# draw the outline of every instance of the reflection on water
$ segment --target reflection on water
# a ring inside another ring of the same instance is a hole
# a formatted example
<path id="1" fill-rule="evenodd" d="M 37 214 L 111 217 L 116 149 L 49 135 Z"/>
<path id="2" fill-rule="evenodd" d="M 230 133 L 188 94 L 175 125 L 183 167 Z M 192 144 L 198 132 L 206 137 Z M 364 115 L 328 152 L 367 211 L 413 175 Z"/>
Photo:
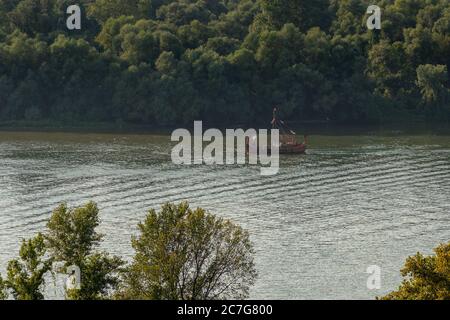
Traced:
<path id="1" fill-rule="evenodd" d="M 16 255 L 21 239 L 44 229 L 51 210 L 60 202 L 78 205 L 91 199 L 99 203 L 102 218 L 101 231 L 106 234 L 104 246 L 109 252 L 131 257 L 130 236 L 136 232 L 136 225 L 150 208 L 155 208 L 167 201 L 189 200 L 192 206 L 200 206 L 237 222 L 249 230 L 256 247 L 256 262 L 260 278 L 251 293 L 251 298 L 326 298 L 372 298 L 395 288 L 400 282 L 399 270 L 406 256 L 422 251 L 428 253 L 439 243 L 450 240 L 450 136 L 415 135 L 388 136 L 364 135 L 335 137 L 314 135 L 309 138 L 311 147 L 306 156 L 284 156 L 281 160 L 280 174 L 273 176 L 260 176 L 258 166 L 177 166 L 170 162 L 171 145 L 167 136 L 48 133 L 0 133 L 0 270 L 4 270 L 7 260 Z M 382 268 L 382 290 L 369 291 L 366 287 L 366 267 L 375 264 Z"/>

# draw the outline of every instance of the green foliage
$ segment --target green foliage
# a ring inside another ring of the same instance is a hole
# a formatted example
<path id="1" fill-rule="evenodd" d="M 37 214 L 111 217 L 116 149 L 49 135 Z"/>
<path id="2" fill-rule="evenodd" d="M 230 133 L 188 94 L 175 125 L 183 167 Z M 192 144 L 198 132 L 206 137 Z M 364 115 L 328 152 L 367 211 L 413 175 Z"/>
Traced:
<path id="1" fill-rule="evenodd" d="M 330 3 L 331 10 L 335 12 L 335 18 L 334 18 L 330 29 L 334 34 L 338 34 L 342 36 L 346 36 L 364 33 L 365 23 L 364 19 L 366 10 L 369 5 L 374 3 L 364 0 L 332 0 Z"/>
<path id="2" fill-rule="evenodd" d="M 118 274 L 124 262 L 118 257 L 110 255 L 104 252 L 93 252 L 100 242 L 102 235 L 96 232 L 96 228 L 99 224 L 98 209 L 96 203 L 90 202 L 81 207 L 70 209 L 64 203 L 55 209 L 47 225 L 48 232 L 45 236 L 47 246 L 51 256 L 54 261 L 63 263 L 64 267 L 59 271 L 64 273 L 65 268 L 72 265 L 79 266 L 81 273 L 81 289 L 68 290 L 67 295 L 68 299 L 78 299 L 82 300 L 107 298 L 118 285 Z"/>
<path id="3" fill-rule="evenodd" d="M 123 15 L 128 16 L 140 16 L 144 11 L 149 2 L 150 1 L 134 0 L 99 0 L 91 2 L 93 3 L 88 6 L 88 15 L 96 20 L 101 24 L 104 24 L 109 19 L 113 18 L 117 18 Z"/>
<path id="4" fill-rule="evenodd" d="M 5 282 L 0 273 L 0 300 L 4 300 L 8 298 L 8 294 L 6 290 L 7 290 L 6 286 L 6 282 Z"/>
<path id="5" fill-rule="evenodd" d="M 423 98 L 427 103 L 431 103 L 436 102 L 445 103 L 450 92 L 446 85 L 448 81 L 447 76 L 447 69 L 445 65 L 432 65 L 428 64 L 426 65 L 420 65 L 417 69 L 417 84 L 420 89 Z"/>
<path id="6" fill-rule="evenodd" d="M 95 203 L 90 202 L 81 207 L 69 208 L 64 203 L 54 210 L 47 224 L 47 232 L 43 235 L 39 233 L 36 237 L 23 242 L 20 250 L 19 259 L 13 259 L 8 263 L 6 281 L 0 276 L 0 300 L 7 299 L 11 294 L 14 299 L 25 300 L 39 300 L 45 298 L 42 292 L 46 274 L 55 272 L 66 274 L 68 267 L 79 267 L 81 279 L 79 288 L 66 287 L 66 298 L 76 300 L 90 300 L 116 298 L 133 299 L 215 299 L 244 298 L 248 296 L 250 286 L 254 283 L 256 276 L 253 258 L 253 247 L 247 232 L 230 221 L 211 214 L 200 208 L 191 211 L 187 203 L 163 205 L 161 212 L 150 210 L 144 222 L 139 224 L 140 236 L 132 238 L 132 245 L 136 252 L 132 263 L 126 268 L 122 259 L 102 251 L 95 251 L 103 237 L 95 230 L 99 224 L 98 209 Z"/>
<path id="7" fill-rule="evenodd" d="M 329 119 L 333 121 L 360 123 L 388 121 L 396 114 L 426 115 L 428 119 L 450 119 L 450 109 L 448 100 L 450 53 L 450 2 L 446 0 L 383 0 L 378 3 L 382 10 L 382 30 L 368 31 L 366 25 L 368 0 L 141 0 L 79 0 L 82 10 L 82 31 L 68 31 L 65 26 L 67 0 L 9 0 L 0 2 L 0 121 L 56 121 L 69 125 L 84 122 L 113 122 L 165 126 L 184 125 L 198 119 L 221 125 L 266 123 L 274 103 L 280 105 L 283 117 L 292 121 Z M 432 72 L 420 66 L 445 66 L 447 71 Z"/>
<path id="8" fill-rule="evenodd" d="M 20 0 L 17 4 L 8 14 L 9 20 L 13 26 L 26 33 L 32 35 L 40 33 L 47 33 L 51 31 L 55 28 L 57 16 L 55 10 L 55 0 Z"/>
<path id="9" fill-rule="evenodd" d="M 282 27 L 287 23 L 292 23 L 304 31 L 305 31 L 314 26 L 326 28 L 330 19 L 328 11 L 329 1 L 325 0 L 307 1 L 309 0 L 260 0 L 262 12 L 261 17 L 262 21 L 268 26 L 272 28 L 278 29 Z"/>
<path id="10" fill-rule="evenodd" d="M 137 299 L 216 299 L 243 298 L 247 297 L 249 288 L 253 283 L 256 276 L 253 259 L 253 250 L 248 233 L 238 226 L 229 221 L 208 213 L 202 209 L 191 210 L 185 202 L 178 205 L 165 204 L 159 213 L 151 209 L 143 223 L 139 224 L 140 235 L 132 239 L 132 245 L 136 253 L 124 279 L 125 285 L 120 294 L 120 298 Z"/>
<path id="11" fill-rule="evenodd" d="M 28 240 L 23 240 L 19 255 L 19 259 L 14 259 L 9 262 L 7 268 L 7 277 L 6 281 L 0 281 L 0 292 L 4 293 L 4 289 L 5 287 L 10 290 L 14 298 L 18 300 L 39 300 L 44 298 L 41 289 L 45 282 L 44 275 L 51 270 L 52 260 L 45 258 L 46 249 L 43 234 L 38 234 L 35 238 Z"/>
<path id="12" fill-rule="evenodd" d="M 405 59 L 406 59 L 404 50 L 401 43 L 397 42 L 392 44 L 386 40 L 382 40 L 371 48 L 369 55 L 368 74 L 372 80 L 376 83 L 376 91 L 389 98 L 394 98 L 399 93 L 413 85 L 413 78 L 409 77 L 409 70 L 404 65 Z"/>
<path id="13" fill-rule="evenodd" d="M 99 211 L 95 203 L 90 202 L 84 206 L 72 209 L 68 208 L 66 204 L 62 204 L 53 211 L 52 215 L 47 224 L 48 233 L 46 235 L 47 246 L 51 255 L 54 257 L 55 261 L 63 261 L 72 264 L 78 265 L 90 254 L 93 247 L 99 244 L 102 235 L 97 233 L 95 229 L 99 224 L 99 219 L 98 215 Z"/>
<path id="14" fill-rule="evenodd" d="M 81 272 L 81 288 L 77 289 L 67 290 L 66 294 L 68 299 L 75 300 L 94 300 L 110 298 L 118 287 L 120 283 L 119 274 L 124 263 L 120 257 L 112 256 L 104 252 L 96 252 L 86 257 L 79 265 Z"/>
<path id="15" fill-rule="evenodd" d="M 440 245 L 434 249 L 435 254 L 430 256 L 425 256 L 419 253 L 412 257 L 408 257 L 404 266 L 401 272 L 402 276 L 406 277 L 397 291 L 392 292 L 381 299 L 388 300 L 450 300 L 450 243 Z"/>

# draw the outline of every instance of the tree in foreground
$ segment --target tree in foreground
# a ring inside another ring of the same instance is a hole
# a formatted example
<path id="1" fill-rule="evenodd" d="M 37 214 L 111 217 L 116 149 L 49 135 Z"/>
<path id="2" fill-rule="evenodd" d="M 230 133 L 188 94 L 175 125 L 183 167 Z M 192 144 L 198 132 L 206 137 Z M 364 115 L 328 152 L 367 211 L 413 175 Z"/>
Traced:
<path id="1" fill-rule="evenodd" d="M 136 253 L 133 260 L 124 277 L 124 287 L 120 291 L 118 298 L 133 299 L 193 299 L 197 300 L 216 299 L 239 299 L 248 297 L 250 287 L 254 282 L 257 275 L 254 264 L 253 255 L 254 251 L 247 232 L 230 221 L 222 219 L 199 208 L 195 210 L 190 209 L 187 203 L 176 204 L 165 204 L 160 211 L 150 210 L 144 222 L 138 225 L 140 234 L 132 239 L 132 245 Z"/>
<path id="2" fill-rule="evenodd" d="M 112 292 L 116 289 L 119 283 L 119 279 L 118 275 L 124 263 L 119 257 L 112 256 L 104 252 L 97 252 L 93 250 L 101 243 L 102 235 L 96 232 L 96 228 L 99 224 L 99 211 L 97 206 L 94 202 L 90 202 L 85 205 L 80 207 L 71 209 L 64 204 L 55 209 L 47 225 L 46 244 L 50 254 L 54 261 L 63 264 L 59 271 L 64 273 L 69 266 L 76 266 L 80 268 L 81 278 L 80 289 L 70 289 L 66 291 L 67 298 L 86 300 L 108 298 Z"/>
<path id="3" fill-rule="evenodd" d="M 408 277 L 402 283 L 397 291 L 392 292 L 381 299 L 388 300 L 446 300 L 450 299 L 450 243 L 440 245 L 434 249 L 435 255 L 425 256 L 418 252 L 415 256 L 408 257 L 401 273 L 403 277 Z"/>
<path id="4" fill-rule="evenodd" d="M 6 291 L 8 290 L 16 300 L 42 300 L 44 297 L 41 291 L 42 287 L 45 283 L 45 274 L 51 270 L 52 263 L 51 260 L 45 257 L 46 251 L 43 234 L 38 234 L 36 237 L 28 240 L 23 240 L 20 250 L 18 259 L 14 259 L 9 262 L 7 268 L 7 277 L 5 281 L 0 278 L 0 298 L 7 298 L 8 295 Z"/>
<path id="5" fill-rule="evenodd" d="M 6 290 L 6 286 L 5 282 L 2 277 L 0 273 L 0 300 L 5 300 L 8 296 Z"/>

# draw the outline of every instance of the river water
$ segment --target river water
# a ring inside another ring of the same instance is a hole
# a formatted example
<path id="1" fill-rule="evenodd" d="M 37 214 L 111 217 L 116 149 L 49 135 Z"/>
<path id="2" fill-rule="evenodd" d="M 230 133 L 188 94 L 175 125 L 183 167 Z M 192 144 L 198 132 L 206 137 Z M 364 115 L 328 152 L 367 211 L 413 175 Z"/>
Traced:
<path id="1" fill-rule="evenodd" d="M 396 288 L 401 280 L 399 271 L 406 257 L 419 251 L 429 254 L 436 245 L 450 240 L 450 135 L 385 133 L 342 135 L 313 135 L 309 137 L 310 148 L 305 156 L 282 156 L 279 175 L 262 177 L 256 166 L 180 166 L 172 164 L 170 159 L 171 143 L 166 135 L 0 132 L 0 270 L 4 272 L 7 261 L 17 255 L 21 239 L 43 230 L 52 209 L 63 201 L 74 207 L 94 199 L 101 209 L 101 232 L 105 234 L 104 249 L 127 258 L 132 256 L 130 239 L 149 208 L 158 208 L 163 202 L 188 200 L 194 207 L 201 206 L 221 216 L 231 219 L 249 231 L 256 250 L 255 260 L 259 275 L 256 285 L 251 289 L 251 298 L 296 299 L 371 299 Z M 381 289 L 371 290 L 367 288 L 367 268 L 370 264 L 381 267 Z"/>

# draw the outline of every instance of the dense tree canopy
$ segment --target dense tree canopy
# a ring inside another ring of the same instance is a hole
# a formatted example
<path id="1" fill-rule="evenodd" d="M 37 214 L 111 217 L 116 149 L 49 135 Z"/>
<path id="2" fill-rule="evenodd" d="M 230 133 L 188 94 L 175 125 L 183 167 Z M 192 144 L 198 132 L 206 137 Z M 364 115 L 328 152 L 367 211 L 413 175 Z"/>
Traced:
<path id="1" fill-rule="evenodd" d="M 450 50 L 450 2 L 446 0 L 383 0 L 377 2 L 382 10 L 382 30 L 366 30 L 368 0 L 322 0 L 318 1 L 280 0 L 82 0 L 82 30 L 66 30 L 66 10 L 70 0 L 8 0 L 0 2 L 0 123 L 21 121 L 36 122 L 47 120 L 56 123 L 106 122 L 144 124 L 153 126 L 186 124 L 196 119 L 222 124 L 267 122 L 273 104 L 280 104 L 283 117 L 289 120 L 326 120 L 363 123 L 411 119 L 448 120 L 450 116 L 449 90 Z"/>
<path id="2" fill-rule="evenodd" d="M 394 291 L 382 298 L 386 300 L 450 300 L 450 243 L 440 245 L 434 249 L 435 254 L 430 256 L 425 256 L 418 252 L 415 256 L 408 257 L 401 273 L 404 279 L 398 290 Z"/>

